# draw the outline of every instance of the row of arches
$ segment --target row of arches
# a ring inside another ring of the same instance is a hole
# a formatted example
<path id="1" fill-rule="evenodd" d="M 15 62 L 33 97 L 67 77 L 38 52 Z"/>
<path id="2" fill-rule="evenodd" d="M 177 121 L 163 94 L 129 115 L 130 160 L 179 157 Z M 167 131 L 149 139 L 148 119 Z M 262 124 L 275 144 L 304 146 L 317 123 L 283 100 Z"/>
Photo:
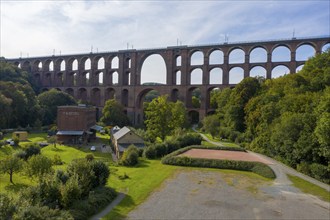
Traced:
<path id="1" fill-rule="evenodd" d="M 291 58 L 292 58 L 296 61 L 305 61 L 309 58 L 315 55 L 316 51 L 315 47 L 309 44 L 301 44 L 294 52 L 294 57 L 291 56 L 292 51 L 290 50 L 289 46 L 280 45 L 272 49 L 269 53 L 266 48 L 261 46 L 254 47 L 251 51 L 245 52 L 242 48 L 238 47 L 234 48 L 229 51 L 228 60 L 228 64 L 247 63 L 266 63 L 268 60 L 268 53 L 270 56 L 272 62 L 283 62 L 292 61 Z M 205 65 L 205 57 L 208 57 L 209 62 L 207 63 L 210 65 L 219 64 L 223 64 L 225 55 L 222 50 L 216 49 L 209 54 L 205 54 L 201 51 L 198 50 L 192 53 L 190 57 L 190 64 L 194 66 L 195 65 Z M 176 66 L 181 66 L 181 56 L 176 57 Z M 330 47 L 330 43 L 323 46 L 322 51 L 324 51 Z"/>

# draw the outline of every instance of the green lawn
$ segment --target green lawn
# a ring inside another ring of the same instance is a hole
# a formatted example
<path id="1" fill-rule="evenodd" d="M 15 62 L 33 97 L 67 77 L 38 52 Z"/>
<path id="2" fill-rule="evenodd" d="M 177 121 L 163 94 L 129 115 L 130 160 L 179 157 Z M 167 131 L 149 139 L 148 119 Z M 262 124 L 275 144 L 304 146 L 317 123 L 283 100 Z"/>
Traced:
<path id="1" fill-rule="evenodd" d="M 150 160 L 142 159 L 137 167 L 119 167 L 111 166 L 110 177 L 108 181 L 108 186 L 114 188 L 118 191 L 124 192 L 127 194 L 120 204 L 115 207 L 109 214 L 105 216 L 105 219 L 118 219 L 123 218 L 133 209 L 147 198 L 154 189 L 160 186 L 163 181 L 172 175 L 176 170 L 180 169 L 179 167 L 164 165 L 158 160 Z M 126 174 L 129 178 L 121 180 L 119 176 L 123 176 Z"/>
<path id="2" fill-rule="evenodd" d="M 299 188 L 302 192 L 314 195 L 325 201 L 330 202 L 330 193 L 326 190 L 316 185 L 302 179 L 296 176 L 290 175 L 288 173 L 288 177 L 295 187 Z"/>
<path id="3" fill-rule="evenodd" d="M 203 134 L 210 140 L 214 142 L 217 142 L 227 147 L 240 147 L 240 146 L 234 143 L 229 141 L 221 140 L 218 138 L 217 137 L 213 138 L 212 137 L 210 134 L 206 133 L 201 133 Z"/>

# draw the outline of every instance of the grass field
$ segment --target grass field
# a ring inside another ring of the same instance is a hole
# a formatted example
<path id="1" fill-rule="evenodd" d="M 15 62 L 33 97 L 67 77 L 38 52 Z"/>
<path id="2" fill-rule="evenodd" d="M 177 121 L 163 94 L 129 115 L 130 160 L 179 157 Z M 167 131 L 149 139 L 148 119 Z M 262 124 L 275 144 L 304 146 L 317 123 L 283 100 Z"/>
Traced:
<path id="1" fill-rule="evenodd" d="M 240 147 L 240 146 L 234 143 L 229 141 L 221 140 L 218 138 L 217 137 L 213 138 L 212 137 L 210 134 L 206 133 L 201 133 L 203 134 L 210 140 L 214 142 L 218 142 L 223 145 L 227 147 Z"/>
<path id="2" fill-rule="evenodd" d="M 296 176 L 290 175 L 288 175 L 288 177 L 295 187 L 299 188 L 302 192 L 314 195 L 325 201 L 330 202 L 330 193 L 326 190 L 320 187 L 302 179 Z"/>

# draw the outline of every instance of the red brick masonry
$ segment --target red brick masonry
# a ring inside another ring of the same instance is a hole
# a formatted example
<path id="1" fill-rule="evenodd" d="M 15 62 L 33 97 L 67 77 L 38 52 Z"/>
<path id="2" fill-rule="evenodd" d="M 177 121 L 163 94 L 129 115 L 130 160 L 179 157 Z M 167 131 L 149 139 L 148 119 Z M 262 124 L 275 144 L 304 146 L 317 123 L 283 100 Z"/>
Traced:
<path id="1" fill-rule="evenodd" d="M 256 155 L 247 152 L 233 151 L 220 150 L 202 149 L 190 149 L 179 156 L 185 156 L 195 158 L 217 159 L 224 160 L 230 160 L 247 161 L 260 162 L 266 164 L 272 164 L 271 162 Z"/>

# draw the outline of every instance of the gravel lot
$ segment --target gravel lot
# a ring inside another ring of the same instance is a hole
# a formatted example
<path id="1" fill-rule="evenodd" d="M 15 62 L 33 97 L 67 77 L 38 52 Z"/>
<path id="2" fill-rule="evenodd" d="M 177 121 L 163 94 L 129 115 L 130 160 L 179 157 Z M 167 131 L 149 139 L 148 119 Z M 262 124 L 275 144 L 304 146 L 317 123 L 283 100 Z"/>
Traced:
<path id="1" fill-rule="evenodd" d="M 330 218 L 330 203 L 325 202 L 311 195 L 302 193 L 288 182 L 283 184 L 275 181 L 265 181 L 259 178 L 252 178 L 243 174 L 233 173 L 227 173 L 205 170 L 206 171 L 192 170 L 179 172 L 172 178 L 165 181 L 160 189 L 152 194 L 148 199 L 129 214 L 127 219 L 328 219 Z"/>

